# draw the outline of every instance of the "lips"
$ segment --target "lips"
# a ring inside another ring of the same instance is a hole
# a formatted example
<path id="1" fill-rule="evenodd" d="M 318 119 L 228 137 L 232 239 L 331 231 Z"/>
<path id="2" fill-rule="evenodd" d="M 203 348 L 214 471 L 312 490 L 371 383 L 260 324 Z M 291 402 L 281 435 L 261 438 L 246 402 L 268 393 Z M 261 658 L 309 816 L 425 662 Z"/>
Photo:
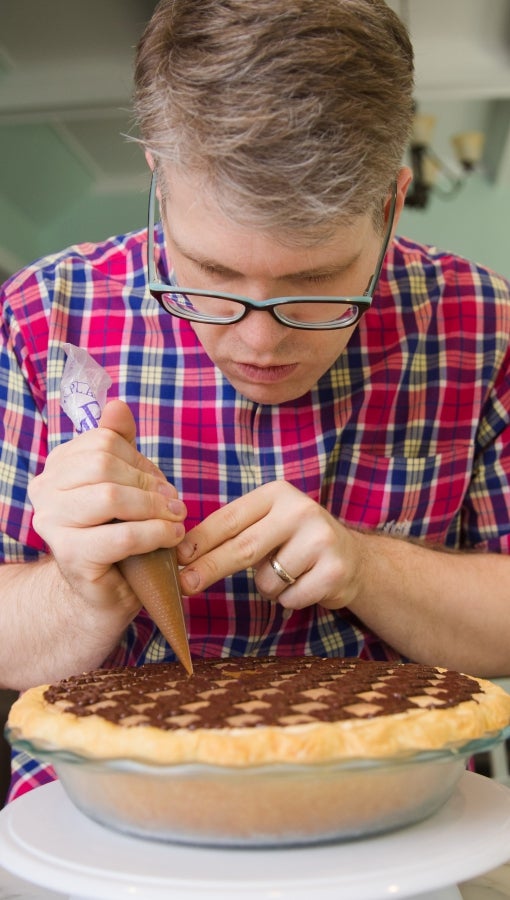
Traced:
<path id="1" fill-rule="evenodd" d="M 270 384 L 284 380 L 295 373 L 296 369 L 298 368 L 297 364 L 277 365 L 272 365 L 262 366 L 249 363 L 239 362 L 233 365 L 241 377 L 251 382 L 266 383 Z"/>

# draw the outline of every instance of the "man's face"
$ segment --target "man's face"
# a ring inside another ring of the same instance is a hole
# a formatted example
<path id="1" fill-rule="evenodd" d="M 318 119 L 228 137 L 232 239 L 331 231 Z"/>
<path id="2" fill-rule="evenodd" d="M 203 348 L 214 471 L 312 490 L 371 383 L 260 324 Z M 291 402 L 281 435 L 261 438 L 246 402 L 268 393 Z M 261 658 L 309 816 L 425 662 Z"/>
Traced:
<path id="1" fill-rule="evenodd" d="M 291 295 L 362 295 L 374 270 L 383 237 L 376 232 L 371 215 L 367 214 L 339 227 L 333 237 L 322 243 L 311 246 L 279 243 L 273 235 L 251 230 L 227 220 L 213 205 L 211 199 L 205 200 L 197 184 L 166 165 L 164 172 L 166 187 L 162 211 L 167 252 L 180 285 L 228 292 L 259 300 Z M 331 331 L 311 331 L 292 329 L 275 320 L 269 312 L 256 310 L 249 313 L 242 321 L 228 325 L 190 323 L 207 354 L 238 392 L 255 403 L 274 404 L 294 400 L 307 392 L 330 367 L 345 348 L 356 326 Z"/>

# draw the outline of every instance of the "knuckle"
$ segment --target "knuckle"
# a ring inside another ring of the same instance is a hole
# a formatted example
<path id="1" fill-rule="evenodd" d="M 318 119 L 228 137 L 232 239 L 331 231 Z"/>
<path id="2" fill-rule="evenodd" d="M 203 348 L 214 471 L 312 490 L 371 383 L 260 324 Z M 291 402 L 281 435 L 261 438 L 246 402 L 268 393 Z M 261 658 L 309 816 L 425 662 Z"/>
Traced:
<path id="1" fill-rule="evenodd" d="M 42 472 L 40 475 L 36 476 L 29 481 L 27 489 L 27 493 L 30 500 L 34 506 L 37 501 L 37 499 L 40 493 L 41 486 Z"/>
<path id="2" fill-rule="evenodd" d="M 33 527 L 37 534 L 46 539 L 45 535 L 47 534 L 45 523 L 45 516 L 39 512 L 35 511 L 32 518 L 32 523 Z"/>
<path id="3" fill-rule="evenodd" d="M 139 471 L 143 475 L 153 483 L 155 478 L 157 481 L 166 480 L 160 468 L 151 460 L 136 450 L 136 457 L 133 462 L 133 464 Z"/>
<path id="4" fill-rule="evenodd" d="M 143 536 L 143 531 L 140 526 L 139 522 L 125 521 L 121 523 L 116 523 L 109 526 L 109 539 L 112 558 L 120 561 L 132 555 L 142 552 L 140 548 L 140 543 Z"/>
<path id="5" fill-rule="evenodd" d="M 221 573 L 219 567 L 212 556 L 202 558 L 200 567 L 202 570 L 203 580 L 211 584 L 219 580 Z"/>
<path id="6" fill-rule="evenodd" d="M 165 505 L 157 494 L 145 492 L 143 496 L 145 513 L 145 517 L 148 519 L 161 519 L 168 511 L 165 507 Z"/>
<path id="7" fill-rule="evenodd" d="M 154 484 L 153 480 L 148 473 L 143 470 L 138 468 L 136 472 L 136 486 L 142 490 L 148 493 L 154 489 Z"/>
<path id="8" fill-rule="evenodd" d="M 100 483 L 110 480 L 112 468 L 112 457 L 109 453 L 101 452 L 91 454 L 83 464 L 83 468 L 86 480 L 92 483 Z"/>
<path id="9" fill-rule="evenodd" d="M 101 508 L 104 510 L 109 511 L 109 517 L 114 519 L 114 513 L 117 508 L 119 500 L 119 486 L 112 482 L 102 482 L 98 494 L 98 503 L 100 501 Z"/>
<path id="10" fill-rule="evenodd" d="M 83 434 L 78 437 L 83 441 L 88 441 L 93 442 L 96 450 L 100 452 L 110 453 L 113 452 L 113 448 L 119 437 L 117 433 L 108 428 L 101 427 L 83 433 Z"/>
<path id="11" fill-rule="evenodd" d="M 241 527 L 240 518 L 235 504 L 229 504 L 222 510 L 225 529 L 228 535 L 231 536 L 237 535 Z"/>
<path id="12" fill-rule="evenodd" d="M 235 546 L 235 558 L 239 560 L 242 568 L 247 568 L 259 561 L 260 551 L 257 544 L 252 535 L 248 532 L 241 532 L 233 542 Z"/>

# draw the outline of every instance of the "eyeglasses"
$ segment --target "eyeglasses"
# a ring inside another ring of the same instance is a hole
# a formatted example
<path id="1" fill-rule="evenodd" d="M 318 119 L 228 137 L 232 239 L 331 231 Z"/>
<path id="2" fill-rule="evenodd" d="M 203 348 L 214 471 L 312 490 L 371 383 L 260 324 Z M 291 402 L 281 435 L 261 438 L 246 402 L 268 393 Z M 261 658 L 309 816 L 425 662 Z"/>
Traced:
<path id="1" fill-rule="evenodd" d="M 171 280 L 167 284 L 157 281 L 154 250 L 155 204 L 157 181 L 156 173 L 153 172 L 150 189 L 148 217 L 148 272 L 150 293 L 165 311 L 179 318 L 200 323 L 226 325 L 240 321 L 253 310 L 267 311 L 279 322 L 291 328 L 311 330 L 325 330 L 345 328 L 356 324 L 371 304 L 390 239 L 394 218 L 397 194 L 396 183 L 393 188 L 388 224 L 375 270 L 363 295 L 359 296 L 301 296 L 279 297 L 258 301 L 243 296 L 198 288 L 181 287 Z"/>

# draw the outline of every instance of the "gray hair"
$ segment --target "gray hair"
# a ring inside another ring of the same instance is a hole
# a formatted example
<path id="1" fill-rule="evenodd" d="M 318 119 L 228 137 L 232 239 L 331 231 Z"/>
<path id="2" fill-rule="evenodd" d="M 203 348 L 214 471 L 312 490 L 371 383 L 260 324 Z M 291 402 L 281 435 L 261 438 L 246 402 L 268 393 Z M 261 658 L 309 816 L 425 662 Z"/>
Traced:
<path id="1" fill-rule="evenodd" d="M 396 14 L 381 0 L 161 0 L 138 45 L 135 73 L 135 114 L 142 141 L 158 163 L 171 162 L 199 179 L 203 189 L 212 192 L 223 213 L 240 224 L 288 233 L 327 233 L 342 219 L 379 209 L 401 165 L 410 130 L 413 110 L 413 51 L 406 29 Z"/>

